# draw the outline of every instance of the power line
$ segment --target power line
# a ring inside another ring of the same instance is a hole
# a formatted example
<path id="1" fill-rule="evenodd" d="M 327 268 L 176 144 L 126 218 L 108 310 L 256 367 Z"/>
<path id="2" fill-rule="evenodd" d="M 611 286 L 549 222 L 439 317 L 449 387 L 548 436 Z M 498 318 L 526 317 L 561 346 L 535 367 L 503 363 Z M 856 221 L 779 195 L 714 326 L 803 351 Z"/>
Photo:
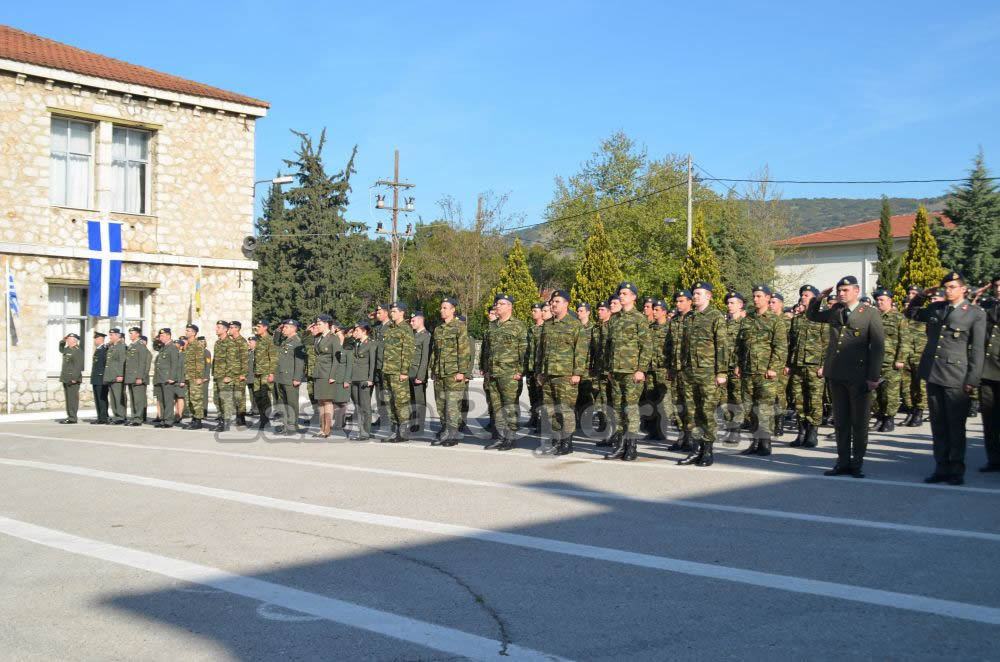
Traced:
<path id="1" fill-rule="evenodd" d="M 950 179 L 922 179 L 900 180 L 789 180 L 767 179 L 732 178 L 706 177 L 701 179 L 705 181 L 748 183 L 793 184 L 898 184 L 921 183 L 955 183 L 968 181 L 968 178 Z M 989 177 L 985 180 L 1000 180 L 1000 177 Z M 707 173 L 704 169 L 699 166 L 700 169 Z"/>

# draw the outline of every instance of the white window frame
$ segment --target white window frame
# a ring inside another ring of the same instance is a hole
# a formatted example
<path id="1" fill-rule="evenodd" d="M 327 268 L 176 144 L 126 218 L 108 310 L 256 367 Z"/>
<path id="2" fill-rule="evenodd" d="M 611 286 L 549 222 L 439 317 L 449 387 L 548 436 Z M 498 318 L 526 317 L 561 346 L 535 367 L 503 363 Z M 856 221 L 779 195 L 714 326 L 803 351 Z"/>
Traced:
<path id="1" fill-rule="evenodd" d="M 148 288 L 120 287 L 119 315 L 113 318 L 109 318 L 109 328 L 117 327 L 121 329 L 125 338 L 128 339 L 128 329 L 133 326 L 138 326 L 143 330 L 141 335 L 152 337 L 150 325 L 150 304 L 152 291 Z M 125 318 L 125 304 L 126 292 L 138 292 L 140 296 L 140 314 L 139 318 L 131 317 Z"/>
<path id="2" fill-rule="evenodd" d="M 140 163 L 145 165 L 144 178 L 144 194 L 141 201 L 142 209 L 138 210 L 118 209 L 113 207 L 112 212 L 130 214 L 147 215 L 151 214 L 151 181 L 153 132 L 146 130 L 120 125 L 112 125 L 112 154 L 111 161 L 113 169 L 116 162 L 123 162 L 125 175 L 123 184 L 126 188 L 123 194 L 124 200 L 128 201 L 128 168 L 131 163 Z M 147 149 L 146 160 L 128 159 L 128 149 L 130 136 L 134 133 L 141 133 L 146 135 L 147 141 Z M 124 131 L 126 136 L 125 151 L 125 157 L 123 161 L 116 160 L 113 155 L 114 131 Z M 116 182 L 112 179 L 112 201 L 116 199 L 115 190 Z"/>
<path id="3" fill-rule="evenodd" d="M 95 153 L 95 138 L 97 130 L 97 123 L 75 118 L 56 116 L 51 116 L 49 132 L 50 140 L 50 165 L 53 154 L 64 154 L 66 159 L 66 180 L 64 184 L 64 197 L 62 201 L 53 201 L 51 181 L 49 195 L 50 203 L 56 206 L 89 209 L 93 209 Z M 88 160 L 86 192 L 87 190 L 87 199 L 83 207 L 72 204 L 68 197 L 71 190 L 70 174 L 71 170 L 70 166 L 71 156 L 86 156 Z M 90 126 L 89 153 L 72 152 L 72 128 L 74 123 L 83 124 Z M 56 150 L 51 144 L 52 134 L 52 126 L 53 122 L 67 122 L 67 143 L 65 151 Z"/>
<path id="4" fill-rule="evenodd" d="M 91 319 L 86 314 L 87 286 L 54 284 L 48 284 L 47 298 L 51 298 L 54 287 L 63 290 L 62 303 L 62 315 L 53 316 L 47 312 L 47 325 L 57 320 L 62 320 L 62 339 L 69 332 L 77 332 L 82 321 L 82 334 L 80 342 L 85 352 L 85 359 L 84 370 L 85 374 L 89 374 L 90 359 L 93 352 L 93 343 L 90 337 Z M 81 299 L 83 303 L 83 311 L 79 314 L 66 314 L 66 308 L 69 290 L 81 290 Z M 47 340 L 46 353 L 46 367 L 48 368 L 51 354 L 59 351 L 58 345 L 52 343 Z M 60 372 L 47 370 L 47 375 L 58 377 Z M 71 325 L 67 331 L 68 321 Z"/>

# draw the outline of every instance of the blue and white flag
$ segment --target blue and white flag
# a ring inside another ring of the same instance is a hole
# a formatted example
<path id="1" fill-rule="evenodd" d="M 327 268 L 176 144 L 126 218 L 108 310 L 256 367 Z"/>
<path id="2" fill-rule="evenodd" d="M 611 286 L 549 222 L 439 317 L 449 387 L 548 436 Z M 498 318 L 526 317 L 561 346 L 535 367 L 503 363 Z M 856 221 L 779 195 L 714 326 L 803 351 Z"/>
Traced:
<path id="1" fill-rule="evenodd" d="M 89 275 L 88 316 L 115 317 L 119 311 L 122 256 L 122 223 L 100 220 L 88 220 Z"/>
<path id="2" fill-rule="evenodd" d="M 8 296 L 10 311 L 13 316 L 18 316 L 20 309 L 18 297 L 16 291 L 14 277 L 8 266 L 7 272 L 8 288 Z"/>

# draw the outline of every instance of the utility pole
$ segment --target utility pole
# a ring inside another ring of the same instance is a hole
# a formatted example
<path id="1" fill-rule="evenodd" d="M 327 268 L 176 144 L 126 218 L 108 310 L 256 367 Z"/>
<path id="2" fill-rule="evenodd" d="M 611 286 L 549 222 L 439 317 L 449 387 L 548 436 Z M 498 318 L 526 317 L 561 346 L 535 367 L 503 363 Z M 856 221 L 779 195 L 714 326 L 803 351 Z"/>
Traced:
<path id="1" fill-rule="evenodd" d="M 390 209 L 392 213 L 391 222 L 392 226 L 391 231 L 384 230 L 381 222 L 377 224 L 376 232 L 382 234 L 389 234 L 391 238 L 391 303 L 397 300 L 398 273 L 400 260 L 399 237 L 412 237 L 412 225 L 408 225 L 404 233 L 398 233 L 398 215 L 399 211 L 410 212 L 414 211 L 414 197 L 407 198 L 405 207 L 399 208 L 399 188 L 409 189 L 416 185 L 399 181 L 399 152 L 397 148 L 394 159 L 394 179 L 390 181 L 384 180 L 377 180 L 375 184 L 379 186 L 389 186 L 393 188 L 393 201 Z M 377 196 L 376 209 L 385 209 L 384 196 Z"/>
<path id="2" fill-rule="evenodd" d="M 693 163 L 691 154 L 689 152 L 687 162 L 688 177 L 687 184 L 687 249 L 690 250 L 692 246 L 692 226 L 693 222 L 692 215 L 692 190 L 693 168 Z"/>

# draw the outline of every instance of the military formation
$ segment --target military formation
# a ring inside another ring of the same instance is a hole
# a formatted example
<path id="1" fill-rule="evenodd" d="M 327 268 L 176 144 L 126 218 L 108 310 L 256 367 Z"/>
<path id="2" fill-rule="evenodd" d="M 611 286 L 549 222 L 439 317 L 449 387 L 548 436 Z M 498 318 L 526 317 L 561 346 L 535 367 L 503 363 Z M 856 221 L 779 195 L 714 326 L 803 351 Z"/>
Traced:
<path id="1" fill-rule="evenodd" d="M 894 432 L 901 408 L 907 416 L 899 425 L 915 428 L 929 416 L 933 433 L 935 469 L 926 482 L 962 484 L 965 471 L 966 419 L 978 412 L 983 417 L 987 457 L 983 472 L 1000 472 L 1000 276 L 972 292 L 959 272 L 950 272 L 935 288 L 910 287 L 902 310 L 897 309 L 890 291 L 881 289 L 863 298 L 857 279 L 849 275 L 825 291 L 803 284 L 795 304 L 786 308 L 783 296 L 764 283 L 753 286 L 748 296 L 736 291 L 714 292 L 711 283 L 699 281 L 665 299 L 650 297 L 639 302 L 637 286 L 625 281 L 603 302 L 573 304 L 568 292 L 556 289 L 546 302 L 532 303 L 530 324 L 513 316 L 514 298 L 504 292 L 495 296 L 477 358 L 490 417 L 487 449 L 508 451 L 523 437 L 520 401 L 526 387 L 530 408 L 527 427 L 540 435 L 539 454 L 565 455 L 574 452 L 573 438 L 595 440 L 609 460 L 635 461 L 640 442 L 669 443 L 668 450 L 681 453 L 677 465 L 712 466 L 716 442 L 735 446 L 747 440 L 743 455 L 770 456 L 777 439 L 796 429 L 789 447 L 816 448 L 821 425 L 832 424 L 839 459 L 826 474 L 862 477 L 869 431 Z M 427 429 L 427 384 L 432 383 L 440 425 L 431 445 L 456 446 L 468 432 L 469 386 L 474 370 L 474 346 L 454 298 L 442 300 L 439 324 L 429 332 L 422 310 L 409 313 L 404 302 L 378 306 L 366 320 L 347 326 L 321 313 L 303 331 L 297 319 L 282 320 L 272 334 L 270 321 L 260 318 L 246 337 L 239 321 L 218 320 L 212 349 L 193 323 L 175 340 L 170 328 L 159 328 L 151 347 L 139 328 L 95 333 L 90 378 L 99 424 L 226 431 L 253 426 L 285 435 L 304 435 L 299 407 L 304 383 L 322 439 L 354 427 L 351 439 L 370 440 L 373 427 L 389 427 L 381 442 L 402 443 Z M 60 341 L 67 424 L 76 424 L 85 357 L 76 333 Z M 156 417 L 147 416 L 148 385 L 152 385 Z M 206 421 L 209 391 L 217 413 L 214 423 Z"/>

